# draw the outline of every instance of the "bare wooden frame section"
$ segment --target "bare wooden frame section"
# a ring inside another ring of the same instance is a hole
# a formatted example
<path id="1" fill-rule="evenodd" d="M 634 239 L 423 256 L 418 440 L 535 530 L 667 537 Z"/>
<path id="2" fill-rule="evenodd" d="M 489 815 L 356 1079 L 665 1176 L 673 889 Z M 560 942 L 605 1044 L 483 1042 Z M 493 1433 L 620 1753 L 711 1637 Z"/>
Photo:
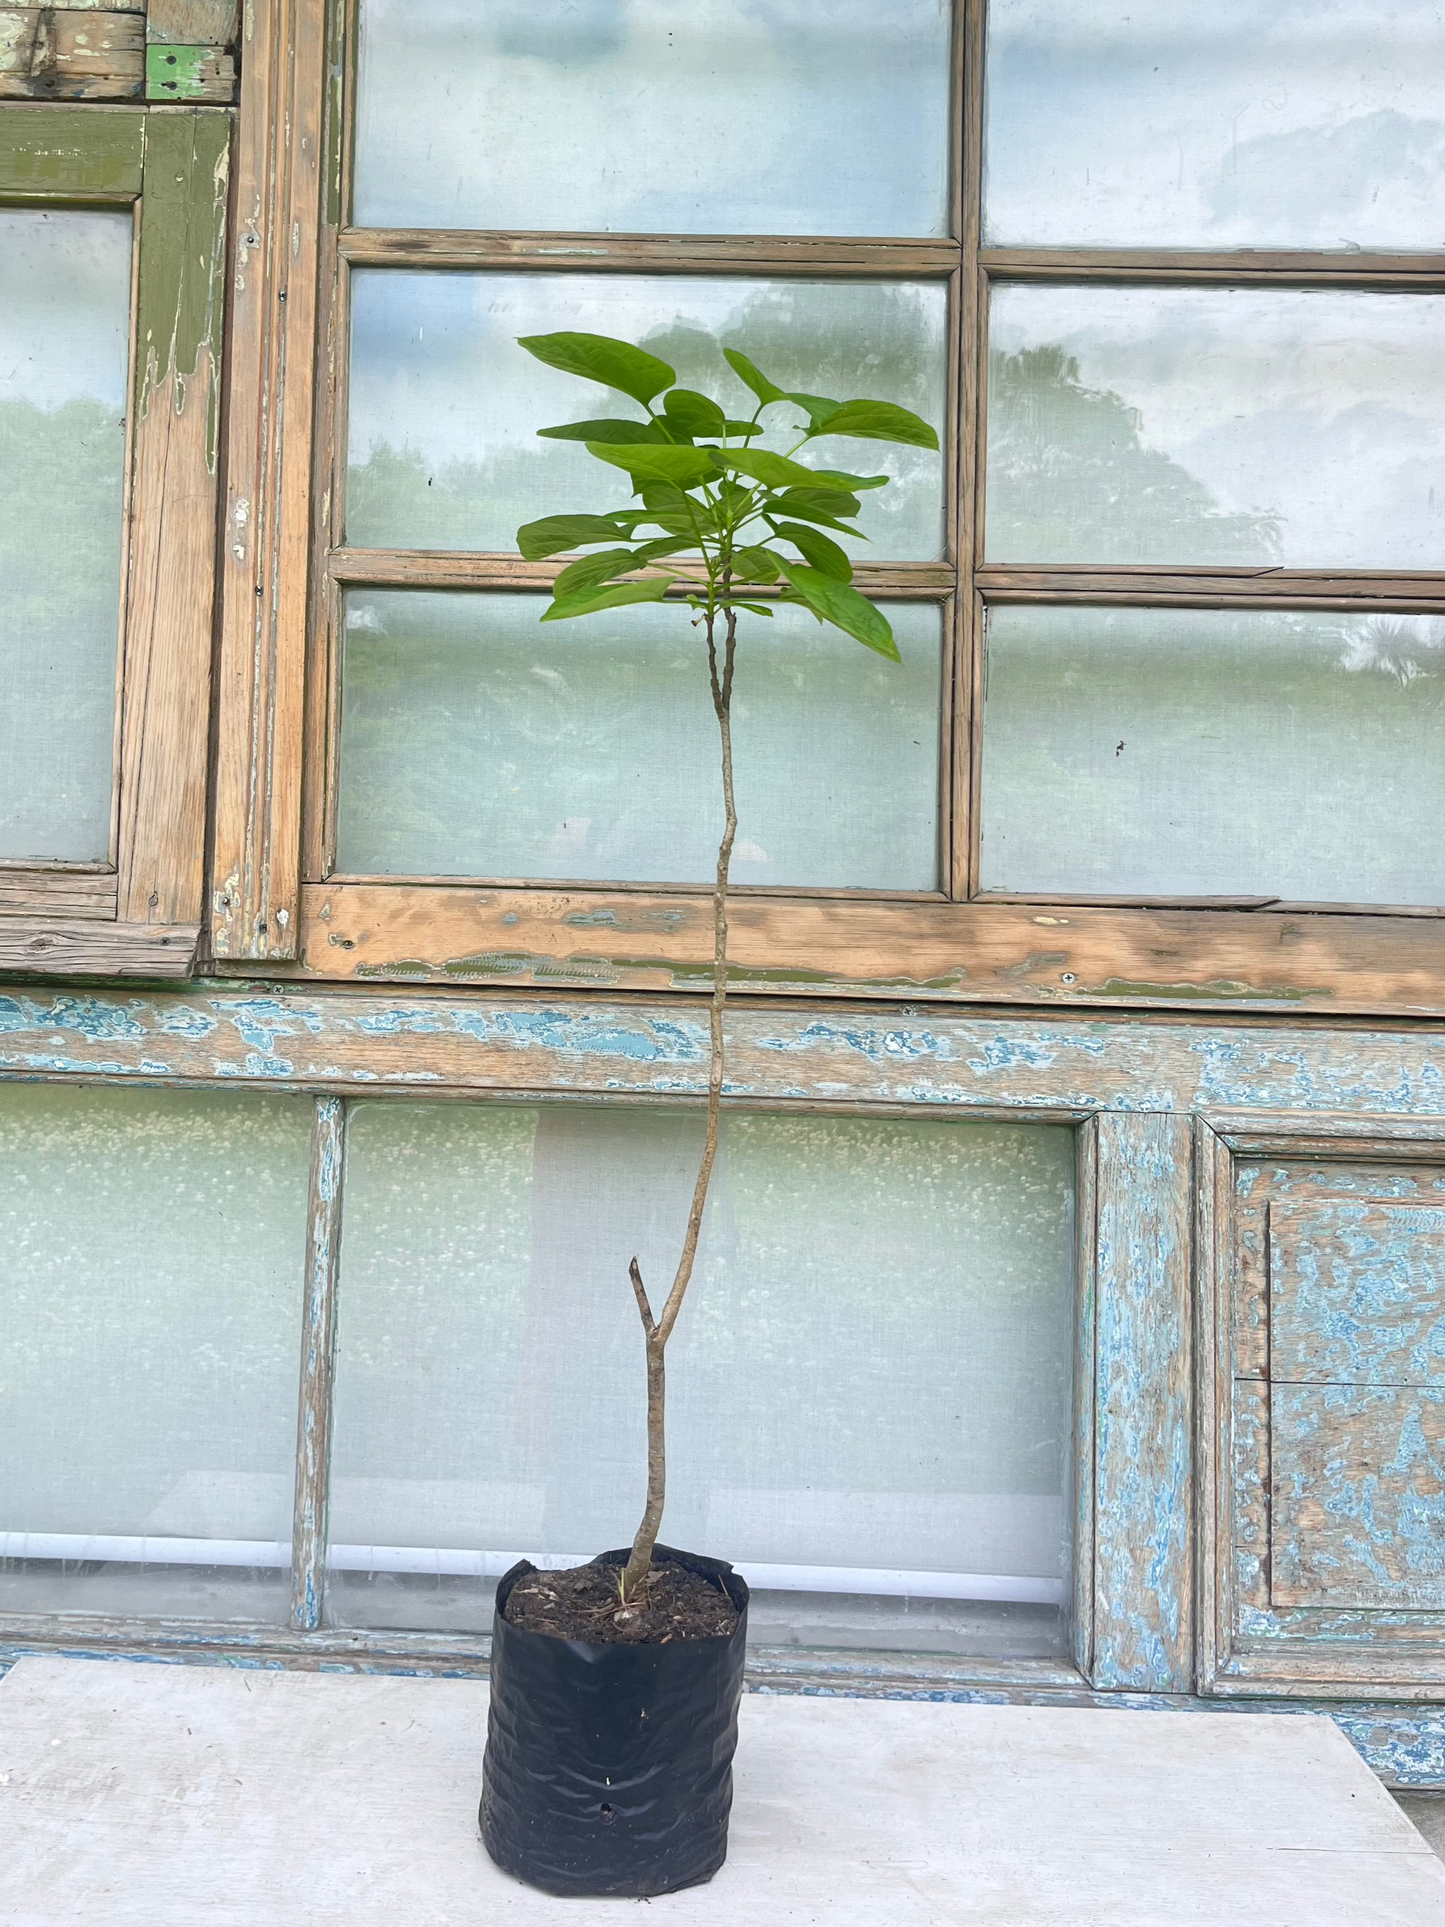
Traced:
<path id="1" fill-rule="evenodd" d="M 7 111 L 0 132 L 0 201 L 23 206 L 131 206 L 137 211 L 124 573 L 118 665 L 114 827 L 108 864 L 7 863 L 0 867 L 0 969 L 167 977 L 187 974 L 195 958 L 203 891 L 225 227 L 229 180 L 230 116 L 225 111 L 23 107 Z"/>
<path id="2" fill-rule="evenodd" d="M 955 0 L 950 237 L 942 239 L 582 234 L 359 229 L 348 224 L 353 119 L 350 72 L 359 0 L 270 0 L 271 20 L 249 51 L 243 117 L 294 115 L 302 160 L 286 184 L 276 161 L 268 190 L 294 223 L 304 298 L 265 309 L 274 366 L 283 338 L 293 366 L 315 344 L 317 388 L 266 407 L 275 477 L 284 479 L 290 505 L 273 509 L 270 575 L 248 559 L 227 589 L 228 660 L 238 666 L 223 688 L 215 943 L 221 967 L 279 966 L 279 974 L 499 984 L 567 983 L 646 989 L 691 989 L 696 891 L 580 882 L 574 888 L 523 878 L 351 878 L 334 873 L 339 703 L 338 632 L 349 586 L 545 591 L 557 569 L 495 554 L 360 550 L 345 546 L 343 520 L 349 276 L 356 267 L 946 278 L 951 288 L 946 559 L 940 563 L 864 565 L 857 580 L 870 594 L 936 601 L 947 611 L 951 664 L 941 785 L 939 889 L 932 902 L 913 893 L 742 889 L 741 985 L 774 993 L 1157 1005 L 1203 1002 L 1215 1010 L 1273 1007 L 1427 1015 L 1445 1011 L 1445 906 L 1283 905 L 1251 900 L 1008 898 L 981 892 L 978 845 L 984 616 L 991 601 L 1445 613 L 1445 574 L 1247 569 L 998 566 L 983 561 L 988 301 L 994 280 L 1445 289 L 1439 257 L 1242 251 L 1221 253 L 996 248 L 982 244 L 986 0 Z M 300 475 L 314 473 L 307 564 Z M 315 326 L 302 327 L 316 277 Z"/>

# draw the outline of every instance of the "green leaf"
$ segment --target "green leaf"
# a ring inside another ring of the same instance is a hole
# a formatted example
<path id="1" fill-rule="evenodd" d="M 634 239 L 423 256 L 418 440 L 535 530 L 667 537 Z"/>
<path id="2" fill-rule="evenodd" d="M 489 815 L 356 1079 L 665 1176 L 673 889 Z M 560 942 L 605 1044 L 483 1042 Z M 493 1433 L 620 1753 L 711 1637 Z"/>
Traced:
<path id="1" fill-rule="evenodd" d="M 645 405 L 676 380 L 675 370 L 660 359 L 629 343 L 590 333 L 562 332 L 518 338 L 518 344 L 546 365 L 614 389 Z"/>
<path id="2" fill-rule="evenodd" d="M 807 563 L 823 574 L 844 583 L 851 583 L 853 571 L 850 560 L 842 549 L 819 531 L 796 523 L 783 522 L 776 525 L 776 534 L 798 548 Z"/>
<path id="3" fill-rule="evenodd" d="M 813 433 L 883 440 L 937 450 L 940 444 L 935 430 L 915 414 L 891 403 L 867 400 L 856 400 L 845 403 Z"/>
<path id="4" fill-rule="evenodd" d="M 642 566 L 629 548 L 610 549 L 583 558 L 571 564 L 558 575 L 553 586 L 553 597 L 560 599 L 595 588 L 599 585 Z"/>
<path id="5" fill-rule="evenodd" d="M 625 470 L 639 482 L 661 482 L 688 488 L 720 473 L 712 451 L 687 446 L 623 445 L 588 443 L 588 452 L 598 459 Z"/>
<path id="6" fill-rule="evenodd" d="M 674 577 L 659 576 L 642 582 L 622 584 L 595 592 L 583 592 L 554 600 L 540 620 L 546 622 L 572 618 L 634 603 L 660 601 Z"/>
<path id="7" fill-rule="evenodd" d="M 762 545 L 750 545 L 736 550 L 733 559 L 734 575 L 739 582 L 769 583 L 777 581 L 782 569 L 782 560 Z"/>
<path id="8" fill-rule="evenodd" d="M 689 436 L 721 436 L 726 432 L 727 424 L 722 409 L 708 397 L 696 391 L 676 387 L 667 394 L 664 404 L 668 427 L 676 427 Z"/>
<path id="9" fill-rule="evenodd" d="M 726 607 L 730 606 L 746 610 L 757 615 L 771 618 L 774 613 L 773 609 L 764 604 L 746 601 L 740 601 L 734 602 L 730 599 L 724 599 L 721 606 Z"/>
<path id="10" fill-rule="evenodd" d="M 746 438 L 758 436 L 766 432 L 763 424 L 729 418 L 725 422 L 724 427 L 728 435 Z"/>
<path id="11" fill-rule="evenodd" d="M 770 515 L 776 514 L 831 527 L 847 526 L 838 519 L 845 515 L 857 515 L 861 506 L 857 498 L 810 488 L 787 489 L 762 503 L 763 512 Z M 849 526 L 846 532 L 855 533 Z"/>
<path id="12" fill-rule="evenodd" d="M 661 430 L 651 423 L 609 418 L 563 424 L 536 431 L 540 437 L 560 440 L 605 442 L 628 444 L 664 442 L 665 438 Z"/>
<path id="13" fill-rule="evenodd" d="M 765 450 L 738 451 L 723 449 L 716 452 L 716 459 L 725 466 L 762 482 L 773 489 L 795 486 L 835 489 L 845 495 L 852 493 L 846 486 L 831 483 L 818 472 L 781 455 Z"/>
<path id="14" fill-rule="evenodd" d="M 789 563 L 785 568 L 788 581 L 815 613 L 885 658 L 898 662 L 901 658 L 889 624 L 880 611 L 856 590 L 812 568 Z"/>
<path id="15" fill-rule="evenodd" d="M 829 469 L 820 469 L 813 472 L 819 477 L 825 478 L 831 484 L 857 492 L 880 488 L 888 485 L 891 479 L 888 475 L 860 476 L 841 471 Z"/>
<path id="16" fill-rule="evenodd" d="M 519 552 L 528 560 L 543 559 L 570 549 L 587 546 L 601 541 L 616 542 L 626 538 L 631 518 L 615 518 L 581 513 L 547 517 L 523 526 L 516 532 Z"/>
<path id="17" fill-rule="evenodd" d="M 763 404 L 786 399 L 786 393 L 764 375 L 746 355 L 737 350 L 725 348 L 723 354 L 730 367 Z"/>
<path id="18" fill-rule="evenodd" d="M 821 424 L 841 406 L 837 401 L 800 392 L 789 391 L 784 398 L 803 408 L 808 415 L 813 434 L 820 432 Z"/>

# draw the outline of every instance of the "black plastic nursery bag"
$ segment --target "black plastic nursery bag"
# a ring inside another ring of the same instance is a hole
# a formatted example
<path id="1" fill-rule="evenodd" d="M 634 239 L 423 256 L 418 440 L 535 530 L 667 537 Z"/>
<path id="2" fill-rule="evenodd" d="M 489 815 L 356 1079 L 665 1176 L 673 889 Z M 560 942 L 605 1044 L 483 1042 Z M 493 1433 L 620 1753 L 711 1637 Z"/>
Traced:
<path id="1" fill-rule="evenodd" d="M 642 1644 L 604 1644 L 524 1630 L 508 1624 L 503 1615 L 513 1584 L 536 1568 L 520 1561 L 498 1584 L 493 1632 L 489 1721 L 479 1818 L 483 1843 L 499 1867 L 556 1895 L 656 1895 L 708 1880 L 725 1861 L 747 1623 L 748 1587 L 728 1564 L 658 1546 L 653 1557 L 708 1576 L 723 1588 L 740 1612 L 731 1636 Z M 628 1550 L 603 1553 L 595 1563 L 625 1565 Z"/>

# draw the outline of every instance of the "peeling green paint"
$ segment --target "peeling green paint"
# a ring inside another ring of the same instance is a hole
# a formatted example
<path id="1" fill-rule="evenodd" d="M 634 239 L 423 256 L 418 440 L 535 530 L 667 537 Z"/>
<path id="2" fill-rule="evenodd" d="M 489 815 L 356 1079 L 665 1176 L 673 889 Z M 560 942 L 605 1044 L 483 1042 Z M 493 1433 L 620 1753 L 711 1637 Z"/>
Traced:
<path id="1" fill-rule="evenodd" d="M 1112 978 L 1097 986 L 1075 986 L 1072 995 L 1158 1000 L 1293 1002 L 1330 997 L 1333 993 L 1324 988 L 1307 988 L 1291 986 L 1260 987 L 1233 980 L 1214 979 L 1199 983 L 1160 983 Z"/>
<path id="2" fill-rule="evenodd" d="M 206 451 L 208 470 L 215 473 L 219 422 L 219 375 L 224 304 L 224 261 L 231 116 L 223 108 L 150 117 L 143 185 L 136 339 L 136 405 L 139 419 L 146 415 L 154 390 L 174 378 L 173 404 L 177 417 L 185 413 L 189 384 L 203 380 L 207 413 Z"/>
<path id="3" fill-rule="evenodd" d="M 222 51 L 212 45 L 176 45 L 152 43 L 146 49 L 146 96 L 148 100 L 181 102 L 215 97 L 211 90 L 217 75 L 217 63 Z"/>
<path id="4" fill-rule="evenodd" d="M 109 109 L 87 104 L 62 108 L 44 108 L 27 105 L 0 111 L 0 192 L 14 198 L 71 196 L 133 199 L 141 193 L 147 126 L 146 115 L 141 109 Z"/>

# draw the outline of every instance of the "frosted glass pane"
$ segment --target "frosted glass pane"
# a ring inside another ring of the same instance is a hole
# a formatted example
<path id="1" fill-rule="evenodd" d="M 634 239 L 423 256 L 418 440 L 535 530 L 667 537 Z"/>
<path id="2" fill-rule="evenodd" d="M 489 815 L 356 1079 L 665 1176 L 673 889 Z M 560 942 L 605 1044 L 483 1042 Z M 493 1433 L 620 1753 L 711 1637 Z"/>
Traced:
<path id="1" fill-rule="evenodd" d="M 1437 569 L 1445 548 L 1445 490 L 1437 486 L 1445 451 L 1445 298 L 1326 290 L 1012 286 L 996 290 L 991 307 L 987 482 L 987 554 L 997 562 L 1221 564 L 1275 563 L 1290 567 Z"/>
<path id="2" fill-rule="evenodd" d="M 719 745 L 702 637 L 685 605 L 636 605 L 568 624 L 540 625 L 545 596 L 356 590 L 346 601 L 337 860 L 341 873 L 688 882 L 712 880 L 722 823 Z M 732 874 L 737 883 L 916 889 L 937 888 L 942 623 L 936 606 L 888 604 L 903 663 L 893 665 L 799 609 L 781 606 L 772 619 L 742 615 L 733 703 L 735 786 L 739 819 Z"/>
<path id="3" fill-rule="evenodd" d="M 669 1350 L 671 1480 L 664 1539 L 751 1567 L 760 1586 L 756 1638 L 938 1650 L 1056 1650 L 1063 1626 L 1071 1337 L 1072 1134 L 1066 1129 L 988 1124 L 737 1115 L 728 1118 L 692 1291 Z M 702 1129 L 696 1112 L 371 1104 L 354 1110 L 348 1150 L 332 1507 L 332 1613 L 354 1623 L 485 1627 L 493 1579 L 521 1552 L 565 1562 L 628 1541 L 645 1487 L 643 1345 L 625 1266 L 633 1254 L 660 1294 L 679 1251 Z"/>
<path id="4" fill-rule="evenodd" d="M 547 0 L 430 0 L 362 0 L 354 219 L 359 225 L 532 230 L 913 236 L 944 234 L 949 154 L 949 5 L 943 0 L 838 0 Z"/>
<path id="5" fill-rule="evenodd" d="M 0 1604 L 6 1610 L 282 1619 L 287 1611 L 302 1288 L 304 1284 L 311 1105 L 304 1099 L 7 1085 L 0 1085 Z"/>
<path id="6" fill-rule="evenodd" d="M 677 369 L 680 381 L 736 408 L 751 399 L 703 331 L 745 351 L 781 385 L 844 399 L 863 394 L 900 403 L 943 430 L 947 300 L 941 283 L 756 281 L 733 278 L 513 275 L 373 271 L 354 275 L 346 539 L 355 546 L 514 551 L 517 526 L 553 512 L 627 505 L 629 479 L 592 459 L 580 445 L 536 439 L 539 427 L 607 415 L 642 416 L 626 399 L 543 366 L 515 344 L 517 336 L 572 328 L 641 342 Z M 942 462 L 936 452 L 840 438 L 821 444 L 817 463 L 894 476 L 891 487 L 866 495 L 858 524 L 869 537 L 869 559 L 935 559 L 943 553 Z M 787 450 L 796 410 L 777 404 L 766 445 Z"/>
<path id="7" fill-rule="evenodd" d="M 983 765 L 982 879 L 985 888 L 1046 893 L 1275 896 L 1287 901 L 1445 906 L 1445 846 L 1435 828 L 1445 817 L 1445 766 L 1440 733 L 1445 710 L 1445 619 L 1313 612 L 1001 607 L 989 610 Z"/>
<path id="8" fill-rule="evenodd" d="M 1437 0 L 1222 0 L 1203 8 L 1190 0 L 990 0 L 985 237 L 996 243 L 1115 246 L 1433 249 L 1445 246 L 1445 127 L 1440 78 L 1445 62 L 1445 10 Z"/>
<path id="9" fill-rule="evenodd" d="M 0 857 L 104 862 L 109 852 L 122 524 L 132 225 L 129 213 L 44 212 L 0 209 Z"/>

